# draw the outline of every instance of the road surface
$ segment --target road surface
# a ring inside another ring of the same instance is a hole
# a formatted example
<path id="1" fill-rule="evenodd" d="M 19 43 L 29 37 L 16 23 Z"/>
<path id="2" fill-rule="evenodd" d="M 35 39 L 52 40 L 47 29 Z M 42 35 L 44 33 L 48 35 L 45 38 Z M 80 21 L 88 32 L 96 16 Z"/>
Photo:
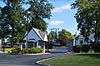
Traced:
<path id="1" fill-rule="evenodd" d="M 56 48 L 55 50 L 51 51 L 51 53 L 50 54 L 38 55 L 13 55 L 5 54 L 1 53 L 0 56 L 0 66 L 42 66 L 34 63 L 37 61 L 39 61 L 39 60 L 48 58 L 60 55 L 63 55 L 66 50 L 66 48 Z"/>

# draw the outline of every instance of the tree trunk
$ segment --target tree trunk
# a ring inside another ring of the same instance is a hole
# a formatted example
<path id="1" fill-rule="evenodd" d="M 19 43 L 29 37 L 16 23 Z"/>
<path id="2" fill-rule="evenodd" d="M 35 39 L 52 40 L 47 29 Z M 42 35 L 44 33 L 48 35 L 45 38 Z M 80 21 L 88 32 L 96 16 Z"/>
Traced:
<path id="1" fill-rule="evenodd" d="M 11 45 L 13 48 L 14 42 L 14 26 L 12 26 L 12 30 L 11 37 Z"/>
<path id="2" fill-rule="evenodd" d="M 95 44 L 97 44 L 99 40 L 99 28 L 100 24 L 99 26 L 99 21 L 96 22 L 95 31 Z"/>
<path id="3" fill-rule="evenodd" d="M 5 51 L 4 44 L 4 38 L 1 38 L 1 42 L 0 49 L 1 50 L 4 52 Z"/>
<path id="4" fill-rule="evenodd" d="M 0 41 L 0 52 L 2 49 L 2 38 Z"/>

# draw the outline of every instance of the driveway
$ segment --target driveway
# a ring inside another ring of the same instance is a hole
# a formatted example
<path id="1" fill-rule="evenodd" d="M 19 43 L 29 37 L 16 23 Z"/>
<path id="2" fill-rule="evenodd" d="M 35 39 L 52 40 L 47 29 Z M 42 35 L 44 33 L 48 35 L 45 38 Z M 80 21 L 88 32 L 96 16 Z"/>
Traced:
<path id="1" fill-rule="evenodd" d="M 66 47 L 54 47 L 54 49 L 49 52 L 53 53 L 66 53 L 67 49 Z"/>

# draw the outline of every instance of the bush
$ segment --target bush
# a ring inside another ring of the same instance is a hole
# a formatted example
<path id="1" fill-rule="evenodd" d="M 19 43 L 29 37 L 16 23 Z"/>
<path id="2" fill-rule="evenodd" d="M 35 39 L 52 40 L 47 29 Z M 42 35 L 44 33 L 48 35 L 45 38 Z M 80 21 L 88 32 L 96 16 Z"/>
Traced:
<path id="1" fill-rule="evenodd" d="M 34 53 L 41 53 L 43 50 L 44 49 L 38 48 L 31 48 L 31 52 Z"/>
<path id="2" fill-rule="evenodd" d="M 11 53 L 11 50 L 14 48 L 5 48 L 5 51 L 9 53 Z"/>
<path id="3" fill-rule="evenodd" d="M 46 49 L 52 49 L 54 47 L 50 44 L 48 44 L 44 47 L 46 47 Z"/>
<path id="4" fill-rule="evenodd" d="M 92 44 L 92 48 L 94 51 L 95 52 L 100 52 L 100 44 Z"/>
<path id="5" fill-rule="evenodd" d="M 22 48 L 22 52 L 21 50 L 22 54 L 30 53 L 30 48 L 24 48 L 23 50 Z"/>
<path id="6" fill-rule="evenodd" d="M 15 47 L 11 49 L 11 54 L 19 54 L 21 50 L 19 46 L 15 46 Z"/>
<path id="7" fill-rule="evenodd" d="M 88 53 L 87 52 L 89 51 L 90 47 L 89 45 L 82 45 L 81 47 L 81 51 L 84 52 Z"/>
<path id="8" fill-rule="evenodd" d="M 77 46 L 73 46 L 73 51 L 77 53 L 81 52 L 80 51 L 80 45 L 75 45 Z"/>
<path id="9" fill-rule="evenodd" d="M 27 53 L 40 53 L 44 50 L 40 48 L 36 48 L 34 47 L 32 48 L 26 48 L 22 50 L 22 53 L 26 54 Z"/>

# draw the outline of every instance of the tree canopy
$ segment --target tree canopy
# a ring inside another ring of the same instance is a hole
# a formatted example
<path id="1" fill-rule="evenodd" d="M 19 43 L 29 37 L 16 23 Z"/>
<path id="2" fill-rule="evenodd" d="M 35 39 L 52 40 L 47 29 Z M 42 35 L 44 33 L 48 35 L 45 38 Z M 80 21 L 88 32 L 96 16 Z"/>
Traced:
<path id="1" fill-rule="evenodd" d="M 59 39 L 62 40 L 72 40 L 73 38 L 72 34 L 68 31 L 64 29 L 62 29 L 62 30 L 58 32 Z"/>
<path id="2" fill-rule="evenodd" d="M 38 29 L 42 31 L 46 31 L 47 29 L 47 23 L 42 19 L 38 17 L 37 17 L 33 20 L 31 20 L 31 27 L 37 28 Z"/>
<path id="3" fill-rule="evenodd" d="M 78 11 L 77 12 L 75 16 L 76 20 L 78 24 L 78 28 L 83 36 L 87 37 L 88 36 L 93 32 L 95 33 L 95 42 L 97 42 L 100 38 L 100 0 L 76 0 L 74 4 L 73 3 L 73 7 L 77 8 Z"/>
<path id="4" fill-rule="evenodd" d="M 57 38 L 57 33 L 55 31 L 51 31 L 48 36 L 48 39 L 51 40 L 56 40 Z"/>
<path id="5" fill-rule="evenodd" d="M 51 3 L 50 4 L 48 0 L 3 0 L 3 1 L 6 5 L 3 7 L 0 6 L 0 34 L 1 32 L 0 37 L 4 39 L 6 36 L 9 36 L 9 38 L 12 42 L 12 44 L 17 42 L 21 40 L 22 40 L 25 35 L 26 31 L 30 30 L 33 26 L 34 27 L 43 31 L 46 31 L 47 27 L 47 24 L 44 20 L 44 18 L 46 18 L 50 19 L 51 15 L 51 10 L 53 7 Z M 25 8 L 22 7 L 26 5 L 28 5 L 31 7 Z"/>

